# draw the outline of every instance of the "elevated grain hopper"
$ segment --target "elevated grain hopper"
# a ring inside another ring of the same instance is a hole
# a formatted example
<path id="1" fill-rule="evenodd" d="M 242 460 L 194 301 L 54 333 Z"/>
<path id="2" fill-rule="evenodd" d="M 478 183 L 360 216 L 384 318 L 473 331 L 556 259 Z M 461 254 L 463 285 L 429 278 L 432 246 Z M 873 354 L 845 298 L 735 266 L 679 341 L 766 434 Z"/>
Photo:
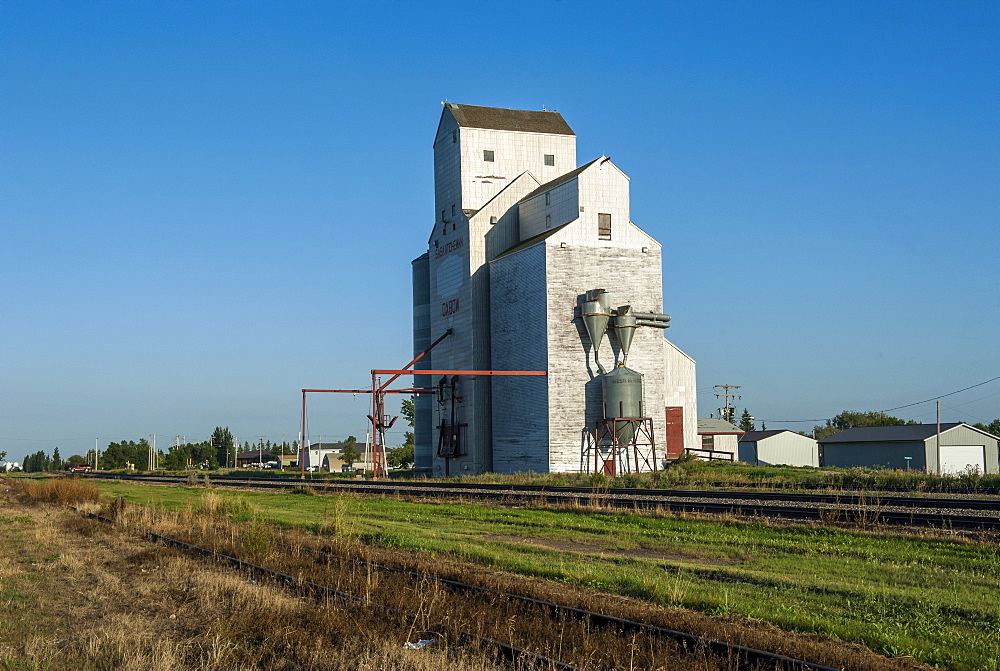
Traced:
<path id="1" fill-rule="evenodd" d="M 594 429 L 592 442 L 587 448 L 593 458 L 595 472 L 613 475 L 622 472 L 657 471 L 654 430 L 652 419 L 646 414 L 643 398 L 643 374 L 626 366 L 628 355 L 636 329 L 644 327 L 664 329 L 669 327 L 670 315 L 655 313 L 635 312 L 629 304 L 610 309 L 611 296 L 604 288 L 587 291 L 580 307 L 580 314 L 590 339 L 601 382 L 601 409 Z M 620 360 L 616 359 L 614 369 L 609 373 L 600 362 L 599 355 L 605 332 L 611 330 L 619 343 Z"/>

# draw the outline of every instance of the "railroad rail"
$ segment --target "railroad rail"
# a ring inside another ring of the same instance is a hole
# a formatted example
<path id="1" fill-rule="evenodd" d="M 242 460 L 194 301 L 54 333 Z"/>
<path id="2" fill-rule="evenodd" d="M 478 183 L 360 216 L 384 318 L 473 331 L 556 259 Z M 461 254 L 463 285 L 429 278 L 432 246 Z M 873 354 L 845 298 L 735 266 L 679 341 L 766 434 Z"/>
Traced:
<path id="1" fill-rule="evenodd" d="M 639 634 L 676 641 L 684 652 L 707 650 L 723 659 L 735 662 L 740 669 L 749 664 L 776 669 L 819 671 L 837 671 L 835 668 L 723 641 L 524 596 L 359 559 L 345 557 L 313 548 L 279 543 L 290 550 L 311 552 L 327 558 L 359 564 L 371 569 L 403 575 L 416 583 L 432 581 L 460 593 L 485 595 L 531 606 L 547 611 L 553 618 L 565 617 L 585 621 L 591 627 L 611 630 L 624 637 Z M 236 568 L 289 586 L 299 588 L 320 598 L 329 597 L 377 608 L 399 615 L 410 615 L 361 596 L 302 579 L 200 546 L 153 532 L 140 532 L 148 540 L 219 560 Z M 433 630 L 453 635 L 464 641 L 474 641 L 494 649 L 499 657 L 545 669 L 578 670 L 576 666 L 445 624 L 435 624 Z M 87 517 L 109 524 L 118 524 L 116 520 L 94 513 L 84 513 Z"/>
<path id="2" fill-rule="evenodd" d="M 408 496 L 416 498 L 459 498 L 464 500 L 514 504 L 527 503 L 594 505 L 625 510 L 659 510 L 677 512 L 723 514 L 803 520 L 840 521 L 861 521 L 872 524 L 943 527 L 958 530 L 1000 530 L 1000 499 L 982 499 L 888 496 L 873 494 L 825 494 L 718 490 L 642 489 L 571 487 L 528 485 L 432 482 L 323 480 L 308 481 L 255 478 L 216 477 L 211 480 L 213 485 L 222 487 L 285 490 L 308 486 L 320 492 Z M 86 477 L 164 484 L 185 484 L 185 478 L 173 476 L 117 474 L 91 474 Z"/>

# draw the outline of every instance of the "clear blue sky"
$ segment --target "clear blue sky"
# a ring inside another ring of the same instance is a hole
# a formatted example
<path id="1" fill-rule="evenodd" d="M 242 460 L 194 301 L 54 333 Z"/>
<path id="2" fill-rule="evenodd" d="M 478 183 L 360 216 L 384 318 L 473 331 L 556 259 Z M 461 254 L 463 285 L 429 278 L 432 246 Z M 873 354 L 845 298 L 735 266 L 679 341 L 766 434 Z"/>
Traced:
<path id="1" fill-rule="evenodd" d="M 712 384 L 741 384 L 743 406 L 773 427 L 812 428 L 775 420 L 828 418 L 843 410 L 888 410 L 1000 376 L 1000 10 L 997 2 L 345 3 L 295 2 L 6 2 L 0 3 L 0 218 L 0 450 L 17 459 L 39 449 L 81 453 L 100 440 L 203 438 L 221 424 L 243 439 L 297 434 L 299 388 L 365 386 L 370 368 L 402 366 L 411 353 L 410 260 L 423 251 L 433 221 L 431 144 L 442 101 L 560 111 L 577 133 L 580 162 L 606 153 L 632 177 L 632 220 L 664 244 L 665 311 L 674 315 L 669 337 L 699 361 L 700 415 L 715 410 Z M 311 434 L 364 436 L 367 399 L 326 395 L 312 403 Z M 1000 380 L 942 400 L 944 420 L 989 421 L 1000 416 Z M 894 414 L 933 422 L 933 401 Z"/>

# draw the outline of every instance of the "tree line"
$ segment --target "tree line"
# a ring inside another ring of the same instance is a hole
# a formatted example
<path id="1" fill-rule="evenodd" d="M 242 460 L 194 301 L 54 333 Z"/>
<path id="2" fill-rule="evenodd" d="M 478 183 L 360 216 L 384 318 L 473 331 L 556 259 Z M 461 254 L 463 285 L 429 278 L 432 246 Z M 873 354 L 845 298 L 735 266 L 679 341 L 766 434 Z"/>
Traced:
<path id="1" fill-rule="evenodd" d="M 823 440 L 837 433 L 851 428 L 860 427 L 892 426 L 903 425 L 915 425 L 921 423 L 914 420 L 906 420 L 878 411 L 851 411 L 845 410 L 826 422 L 822 425 L 815 425 L 812 433 L 799 432 L 803 435 L 813 437 L 817 440 Z M 1000 436 L 1000 419 L 995 419 L 987 424 L 979 422 L 970 425 L 990 434 Z M 738 428 L 742 431 L 755 431 L 754 417 L 750 413 L 748 409 L 744 409 Z M 766 424 L 762 424 L 761 430 L 767 430 Z"/>

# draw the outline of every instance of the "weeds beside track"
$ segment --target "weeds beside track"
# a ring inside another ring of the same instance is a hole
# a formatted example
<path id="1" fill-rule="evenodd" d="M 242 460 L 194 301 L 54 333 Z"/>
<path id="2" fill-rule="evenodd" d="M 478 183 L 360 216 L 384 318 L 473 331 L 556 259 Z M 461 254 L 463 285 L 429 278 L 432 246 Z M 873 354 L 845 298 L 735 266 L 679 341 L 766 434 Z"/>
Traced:
<path id="1" fill-rule="evenodd" d="M 834 668 L 755 649 L 620 618 L 473 585 L 357 559 L 349 560 L 366 568 L 398 574 L 418 583 L 435 582 L 456 592 L 477 594 L 495 600 L 515 602 L 548 612 L 556 620 L 578 620 L 590 626 L 609 630 L 620 636 L 648 636 L 674 640 L 682 645 L 679 654 L 712 654 L 720 657 L 726 665 L 733 664 L 738 668 L 804 669 L 818 671 L 836 671 Z M 371 598 L 335 589 L 261 566 L 199 546 L 152 532 L 145 532 L 145 537 L 152 541 L 210 557 L 252 574 L 265 577 L 311 593 L 319 597 L 330 597 L 371 606 L 378 606 Z M 426 630 L 451 635 L 494 649 L 504 658 L 541 668 L 564 669 L 578 669 L 574 664 L 566 663 L 442 623 L 428 625 Z M 295 552 L 310 552 L 320 554 L 327 560 L 341 558 L 326 552 L 283 543 L 275 543 Z M 85 513 L 88 517 L 107 523 L 116 523 L 112 519 L 93 513 Z M 403 613 L 403 617 L 414 617 L 416 613 Z M 398 615 L 392 607 L 387 609 Z"/>
<path id="2" fill-rule="evenodd" d="M 811 494 L 775 492 L 714 491 L 645 489 L 604 489 L 597 487 L 502 485 L 478 483 L 458 484 L 442 482 L 370 482 L 327 480 L 310 482 L 240 478 L 213 478 L 212 485 L 219 487 L 290 490 L 306 486 L 318 493 L 346 492 L 378 496 L 401 495 L 413 497 L 455 498 L 503 504 L 586 505 L 627 510 L 654 510 L 766 517 L 870 525 L 928 526 L 959 530 L 983 530 L 1000 529 L 1000 499 L 984 499 L 909 497 L 886 496 L 877 494 Z M 107 474 L 104 478 L 154 483 L 182 484 L 186 481 L 173 476 Z"/>

